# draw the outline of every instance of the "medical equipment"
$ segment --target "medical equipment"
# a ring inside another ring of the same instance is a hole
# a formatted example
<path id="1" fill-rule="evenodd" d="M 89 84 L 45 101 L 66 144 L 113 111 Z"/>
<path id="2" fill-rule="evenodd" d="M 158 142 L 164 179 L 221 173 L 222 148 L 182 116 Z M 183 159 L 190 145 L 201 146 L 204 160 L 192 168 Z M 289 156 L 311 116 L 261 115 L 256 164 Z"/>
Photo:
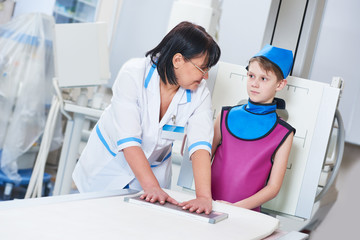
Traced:
<path id="1" fill-rule="evenodd" d="M 81 92 L 77 99 L 77 103 L 66 102 L 63 111 L 67 116 L 66 111 L 74 113 L 73 118 L 68 117 L 64 141 L 59 163 L 53 194 L 56 195 L 69 193 L 71 189 L 72 180 L 71 176 L 77 160 L 83 127 L 86 121 L 86 117 L 100 117 L 102 111 L 98 109 L 88 107 L 88 99 L 86 87 L 106 84 L 110 76 L 109 65 L 107 33 L 107 27 L 106 23 L 80 23 L 76 24 L 59 24 L 55 25 L 55 39 L 54 43 L 56 79 L 60 88 L 81 87 Z M 58 96 L 61 97 L 60 91 L 58 89 Z"/>
<path id="2" fill-rule="evenodd" d="M 136 196 L 130 197 L 125 197 L 123 201 L 136 204 L 146 207 L 148 207 L 161 210 L 162 211 L 166 211 L 175 214 L 183 216 L 188 217 L 209 223 L 214 224 L 219 222 L 228 218 L 228 214 L 226 213 L 219 212 L 215 211 L 211 211 L 211 212 L 212 213 L 208 214 L 203 213 L 199 214 L 195 212 L 191 212 L 187 210 L 182 209 L 182 207 L 168 202 L 161 204 L 158 202 L 153 203 L 145 201 L 145 200 L 140 198 L 141 194 Z"/>
<path id="3" fill-rule="evenodd" d="M 58 114 L 59 110 L 68 118 L 66 133 L 72 132 L 73 136 L 72 138 L 65 137 L 61 156 L 65 156 L 74 160 L 66 163 L 60 161 L 57 174 L 60 180 L 55 181 L 54 192 L 55 196 L 62 183 L 64 168 L 71 168 L 64 172 L 69 174 L 65 185 L 69 190 L 71 187 L 71 172 L 75 166 L 78 147 L 85 118 L 83 114 L 75 112 L 73 118 L 64 110 L 62 96 L 59 87 L 80 87 L 96 85 L 106 83 L 109 73 L 106 68 L 108 65 L 108 58 L 106 34 L 106 23 L 85 23 L 81 24 L 59 24 L 55 25 L 54 46 L 55 77 L 53 83 L 56 94 L 53 98 L 50 114 L 45 127 L 43 142 L 44 150 L 40 149 L 39 156 L 34 168 L 34 172 L 29 184 L 25 198 L 41 196 L 40 189 L 42 188 L 41 173 L 44 168 L 48 152 L 48 146 L 52 137 L 54 129 L 54 121 L 51 116 Z M 86 88 L 82 88 L 81 93 L 77 100 L 77 105 L 87 107 L 88 101 Z"/>
<path id="4" fill-rule="evenodd" d="M 25 185 L 29 184 L 29 171 L 18 171 L 18 159 L 35 146 L 40 143 L 40 136 L 44 140 L 47 134 L 43 134 L 46 118 L 52 117 L 52 111 L 46 113 L 50 104 L 52 94 L 51 87 L 51 80 L 53 76 L 52 45 L 53 18 L 43 14 L 25 14 L 14 19 L 10 22 L 1 26 L 0 31 L 0 69 L 1 73 L 0 90 L 0 105 L 2 112 L 0 118 L 0 147 L 1 157 L 2 183 L 6 183 L 4 198 L 9 198 L 12 190 L 12 185 Z M 41 141 L 38 158 L 41 152 L 45 149 L 46 145 Z M 39 180 L 42 185 L 44 174 L 44 167 L 40 171 L 41 179 Z M 50 143 L 54 143 L 51 136 L 47 150 L 47 152 L 50 148 Z M 45 176 L 47 182 L 50 176 Z M 39 191 L 41 196 L 42 191 L 42 187 Z"/>
<path id="5" fill-rule="evenodd" d="M 327 84 L 294 77 L 287 77 L 288 83 L 287 87 L 278 93 L 277 97 L 284 99 L 286 102 L 286 107 L 289 117 L 288 122 L 296 128 L 292 150 L 289 158 L 287 170 L 281 191 L 276 198 L 263 205 L 263 211 L 273 214 L 277 214 L 282 213 L 304 219 L 311 219 L 314 202 L 317 201 L 324 195 L 336 176 L 342 158 L 344 141 L 343 125 L 340 114 L 337 110 L 338 103 L 342 88 L 343 82 L 342 78 L 335 78 L 331 84 Z M 246 84 L 246 70 L 243 66 L 220 62 L 217 68 L 210 72 L 209 82 L 209 87 L 212 91 L 214 118 L 218 115 L 222 106 L 235 105 L 242 99 L 247 99 Z M 320 177 L 329 146 L 329 142 L 331 138 L 335 119 L 337 120 L 338 138 L 335 154 L 337 158 L 331 178 L 320 194 L 318 185 Z M 179 185 L 189 189 L 193 189 L 193 184 L 191 167 L 191 163 L 187 152 L 185 152 L 180 173 L 178 184 Z"/>

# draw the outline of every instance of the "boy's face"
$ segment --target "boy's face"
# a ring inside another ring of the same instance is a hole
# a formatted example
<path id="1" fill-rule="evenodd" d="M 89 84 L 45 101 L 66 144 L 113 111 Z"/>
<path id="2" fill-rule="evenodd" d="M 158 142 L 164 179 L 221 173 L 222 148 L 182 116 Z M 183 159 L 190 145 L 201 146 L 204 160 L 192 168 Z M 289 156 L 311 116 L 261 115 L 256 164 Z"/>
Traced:
<path id="1" fill-rule="evenodd" d="M 280 91 L 287 83 L 286 79 L 278 80 L 274 72 L 270 71 L 266 72 L 266 71 L 262 69 L 257 61 L 253 61 L 249 66 L 247 76 L 248 74 L 247 83 L 247 91 L 250 98 L 253 102 L 261 103 L 263 104 L 268 103 L 272 103 L 273 100 L 277 91 Z"/>

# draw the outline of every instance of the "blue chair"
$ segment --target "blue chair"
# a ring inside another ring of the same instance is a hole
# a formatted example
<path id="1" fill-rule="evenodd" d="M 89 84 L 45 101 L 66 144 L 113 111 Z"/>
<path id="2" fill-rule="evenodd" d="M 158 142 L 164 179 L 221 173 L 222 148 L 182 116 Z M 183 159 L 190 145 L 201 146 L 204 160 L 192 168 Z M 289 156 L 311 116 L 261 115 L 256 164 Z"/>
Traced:
<path id="1" fill-rule="evenodd" d="M 2 195 L 2 197 L 0 193 L 1 200 L 10 200 L 14 199 L 14 194 L 13 192 L 14 188 L 18 188 L 22 190 L 25 193 L 20 195 L 24 195 L 18 198 L 24 198 L 27 187 L 29 184 L 32 172 L 33 169 L 21 169 L 17 171 L 21 177 L 21 179 L 20 183 L 16 183 L 12 180 L 0 170 L 0 186 L 4 186 L 4 190 Z M 49 196 L 51 188 L 52 188 L 51 181 L 51 175 L 47 173 L 44 173 L 43 182 L 43 196 Z"/>

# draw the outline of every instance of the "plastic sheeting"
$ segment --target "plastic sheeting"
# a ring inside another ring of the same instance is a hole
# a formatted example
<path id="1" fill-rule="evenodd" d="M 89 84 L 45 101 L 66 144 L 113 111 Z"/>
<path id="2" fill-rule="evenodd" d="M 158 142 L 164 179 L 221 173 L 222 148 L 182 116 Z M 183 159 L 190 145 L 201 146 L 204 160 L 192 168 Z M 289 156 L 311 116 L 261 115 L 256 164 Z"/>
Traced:
<path id="1" fill-rule="evenodd" d="M 0 166 L 2 171 L 15 182 L 21 181 L 18 173 L 17 158 L 29 150 L 29 148 L 37 142 L 43 133 L 46 121 L 46 115 L 50 105 L 53 94 L 52 81 L 54 74 L 54 68 L 52 42 L 54 27 L 54 18 L 45 14 L 36 13 L 18 16 L 11 21 L 0 26 L 0 140 Z"/>

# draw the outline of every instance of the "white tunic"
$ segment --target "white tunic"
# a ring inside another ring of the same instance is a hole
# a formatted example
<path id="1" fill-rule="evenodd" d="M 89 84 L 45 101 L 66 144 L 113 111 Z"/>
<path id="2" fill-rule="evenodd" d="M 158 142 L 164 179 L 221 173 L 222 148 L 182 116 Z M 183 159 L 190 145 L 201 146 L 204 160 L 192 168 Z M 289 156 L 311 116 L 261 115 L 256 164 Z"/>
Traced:
<path id="1" fill-rule="evenodd" d="M 141 190 L 141 186 L 136 179 L 123 154 L 122 150 L 127 147 L 134 146 L 140 146 L 144 152 L 154 173 L 161 187 L 169 189 L 171 181 L 171 151 L 173 140 L 186 132 L 190 155 L 199 149 L 204 149 L 211 153 L 211 146 L 213 135 L 213 126 L 211 104 L 211 97 L 204 79 L 195 91 L 186 90 L 180 87 L 174 96 L 164 116 L 159 123 L 160 99 L 160 79 L 156 69 L 151 63 L 149 57 L 140 59 L 132 59 L 123 65 L 113 86 L 113 96 L 110 104 L 104 111 L 96 126 L 95 126 L 75 168 L 73 175 L 73 179 L 80 192 L 100 191 L 123 188 L 129 184 L 130 188 Z"/>

